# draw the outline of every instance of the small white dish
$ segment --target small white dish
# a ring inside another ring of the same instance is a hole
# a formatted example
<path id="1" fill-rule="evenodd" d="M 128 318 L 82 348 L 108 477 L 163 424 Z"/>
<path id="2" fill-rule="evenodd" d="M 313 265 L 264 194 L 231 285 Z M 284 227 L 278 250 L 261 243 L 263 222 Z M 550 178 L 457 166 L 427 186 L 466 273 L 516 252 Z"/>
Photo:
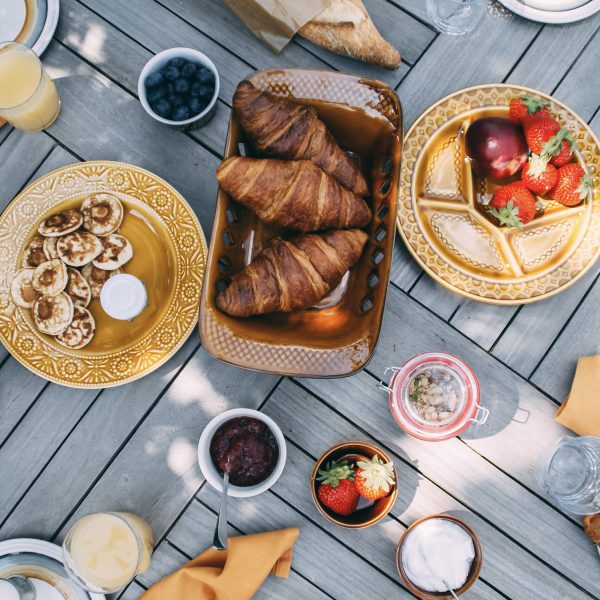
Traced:
<path id="1" fill-rule="evenodd" d="M 545 11 L 564 11 L 574 9 L 582 6 L 590 2 L 590 0 L 523 0 L 523 3 L 529 6 Z"/>
<path id="2" fill-rule="evenodd" d="M 229 484 L 228 496 L 237 497 L 250 497 L 255 496 L 267 490 L 273 486 L 282 474 L 285 465 L 287 454 L 286 442 L 282 432 L 278 425 L 268 416 L 256 410 L 243 408 L 227 410 L 213 418 L 206 426 L 201 435 L 198 446 L 198 458 L 201 471 L 210 485 L 221 493 L 223 488 L 223 477 L 216 468 L 210 455 L 210 443 L 216 431 L 223 423 L 237 417 L 249 417 L 263 421 L 269 428 L 277 441 L 279 453 L 278 460 L 274 470 L 268 478 L 256 485 L 243 487 Z"/>
<path id="3" fill-rule="evenodd" d="M 180 129 L 191 129 L 203 126 L 211 120 L 216 110 L 220 87 L 220 79 L 216 67 L 210 58 L 201 52 L 190 48 L 178 47 L 165 50 L 157 54 L 146 63 L 140 74 L 138 82 L 138 96 L 144 109 L 153 119 L 166 125 Z M 186 120 L 176 121 L 164 118 L 156 114 L 148 103 L 145 84 L 146 78 L 152 73 L 161 69 L 171 59 L 178 57 L 184 58 L 198 63 L 211 70 L 215 78 L 215 86 L 213 95 L 210 102 L 202 112 Z"/>
<path id="4" fill-rule="evenodd" d="M 119 320 L 131 320 L 142 312 L 147 304 L 147 296 L 146 289 L 142 281 L 136 277 L 130 274 L 119 274 L 111 277 L 105 282 L 101 289 L 100 296 L 100 300 L 102 307 L 107 314 L 112 317 Z"/>
<path id="5" fill-rule="evenodd" d="M 600 10 L 600 0 L 591 0 L 585 4 L 570 10 L 541 10 L 524 4 L 519 0 L 499 0 L 506 8 L 523 17 L 538 22 L 553 24 L 561 24 L 579 21 L 591 16 Z"/>

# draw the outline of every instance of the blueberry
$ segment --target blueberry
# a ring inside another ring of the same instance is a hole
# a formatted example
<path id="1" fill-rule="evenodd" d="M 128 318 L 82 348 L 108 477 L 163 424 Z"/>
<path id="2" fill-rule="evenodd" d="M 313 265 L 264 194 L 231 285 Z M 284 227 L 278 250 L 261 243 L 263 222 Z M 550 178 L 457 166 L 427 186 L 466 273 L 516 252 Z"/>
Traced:
<path id="1" fill-rule="evenodd" d="M 172 108 L 172 107 L 168 100 L 163 98 L 158 100 L 155 104 L 152 105 L 152 108 L 157 115 L 163 118 L 169 118 Z"/>
<path id="2" fill-rule="evenodd" d="M 214 93 L 214 87 L 210 85 L 202 85 L 201 83 L 200 94 L 200 98 L 208 101 L 213 98 L 212 97 Z"/>
<path id="3" fill-rule="evenodd" d="M 164 73 L 164 77 L 165 77 L 167 81 L 173 81 L 177 80 L 180 76 L 180 70 L 178 67 L 174 66 L 169 66 L 165 69 Z"/>
<path id="4" fill-rule="evenodd" d="M 214 84 L 214 75 L 212 71 L 208 68 L 202 67 L 197 71 L 196 76 L 197 81 L 204 84 L 210 84 L 208 83 Z"/>
<path id="5" fill-rule="evenodd" d="M 188 105 L 192 114 L 196 115 L 203 111 L 206 108 L 207 104 L 198 98 L 191 98 Z"/>
<path id="6" fill-rule="evenodd" d="M 185 58 L 179 57 L 174 57 L 167 62 L 167 67 L 177 67 L 175 68 L 181 69 L 184 65 L 188 63 L 188 62 Z"/>
<path id="7" fill-rule="evenodd" d="M 166 97 L 167 93 L 166 92 L 165 86 L 162 86 L 151 89 L 147 92 L 147 99 L 148 103 L 152 105 L 161 99 Z"/>
<path id="8" fill-rule="evenodd" d="M 190 84 L 188 80 L 183 78 L 181 78 L 175 81 L 175 90 L 176 94 L 183 95 L 188 95 L 190 90 Z"/>
<path id="9" fill-rule="evenodd" d="M 184 65 L 181 69 L 181 73 L 182 77 L 187 78 L 192 78 L 195 74 L 197 69 L 197 65 L 195 63 L 189 62 L 188 63 Z"/>
<path id="10" fill-rule="evenodd" d="M 189 93 L 190 97 L 195 98 L 199 98 L 200 96 L 201 85 L 200 83 L 196 81 L 196 82 L 192 83 Z"/>
<path id="11" fill-rule="evenodd" d="M 192 115 L 189 108 L 186 106 L 180 106 L 176 108 L 172 116 L 172 120 L 179 121 L 183 121 L 189 119 Z"/>
<path id="12" fill-rule="evenodd" d="M 177 95 L 171 95 L 167 97 L 167 99 L 173 109 L 183 105 L 185 103 L 184 102 L 181 96 Z"/>
<path id="13" fill-rule="evenodd" d="M 166 92 L 167 96 L 171 96 L 171 95 L 175 94 L 175 84 L 172 82 L 168 82 L 166 85 Z"/>
<path id="14" fill-rule="evenodd" d="M 164 83 L 164 79 L 162 73 L 158 71 L 156 71 L 147 76 L 145 82 L 145 86 L 149 89 L 157 87 Z"/>

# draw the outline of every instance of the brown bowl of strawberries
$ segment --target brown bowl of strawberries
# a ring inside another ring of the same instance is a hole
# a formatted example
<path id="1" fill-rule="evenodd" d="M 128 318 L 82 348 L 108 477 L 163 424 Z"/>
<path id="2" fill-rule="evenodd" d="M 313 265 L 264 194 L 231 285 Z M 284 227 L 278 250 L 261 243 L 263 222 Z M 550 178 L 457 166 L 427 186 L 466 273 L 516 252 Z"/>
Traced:
<path id="1" fill-rule="evenodd" d="M 368 442 L 351 441 L 338 444 L 327 450 L 315 464 L 311 476 L 311 491 L 313 500 L 317 508 L 326 519 L 339 526 L 350 528 L 362 528 L 370 526 L 380 521 L 389 513 L 397 498 L 397 477 L 394 465 L 389 455 L 381 449 Z"/>

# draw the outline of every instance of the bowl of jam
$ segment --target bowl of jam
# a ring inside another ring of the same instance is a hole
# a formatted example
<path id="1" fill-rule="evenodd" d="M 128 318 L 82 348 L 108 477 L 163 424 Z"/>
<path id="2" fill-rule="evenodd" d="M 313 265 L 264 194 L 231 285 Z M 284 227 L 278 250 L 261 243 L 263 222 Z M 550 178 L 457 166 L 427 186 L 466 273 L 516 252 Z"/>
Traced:
<path id="1" fill-rule="evenodd" d="M 202 433 L 198 448 L 198 457 L 201 470 L 207 481 L 218 491 L 222 491 L 223 476 L 226 471 L 229 475 L 229 495 L 236 497 L 250 497 L 266 491 L 278 480 L 284 468 L 286 457 L 286 444 L 281 430 L 271 418 L 256 410 L 239 408 L 227 411 L 212 419 Z"/>

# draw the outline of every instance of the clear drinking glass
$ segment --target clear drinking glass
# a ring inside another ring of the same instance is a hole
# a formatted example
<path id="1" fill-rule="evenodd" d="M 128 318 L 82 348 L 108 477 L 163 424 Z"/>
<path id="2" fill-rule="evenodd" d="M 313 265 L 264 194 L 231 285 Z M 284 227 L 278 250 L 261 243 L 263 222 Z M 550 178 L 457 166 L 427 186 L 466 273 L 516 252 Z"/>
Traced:
<path id="1" fill-rule="evenodd" d="M 64 565 L 70 577 L 88 591 L 105 594 L 117 592 L 131 582 L 135 576 L 147 570 L 151 559 L 154 541 L 151 528 L 143 519 L 131 513 L 117 512 L 91 514 L 76 522 L 67 533 L 63 545 L 63 553 Z"/>
<path id="2" fill-rule="evenodd" d="M 578 515 L 592 514 L 600 512 L 600 438 L 588 436 L 582 437 L 564 437 L 552 448 L 540 458 L 537 469 L 537 478 L 542 488 L 559 507 L 565 510 Z"/>
<path id="3" fill-rule="evenodd" d="M 18 129 L 27 132 L 39 131 L 48 128 L 56 119 L 60 111 L 60 99 L 53 81 L 45 70 L 36 54 L 26 46 L 17 42 L 0 42 L 0 115 Z"/>
<path id="4" fill-rule="evenodd" d="M 486 8 L 487 0 L 427 0 L 427 8 L 429 16 L 432 20 L 434 25 L 443 33 L 454 35 L 458 35 L 466 33 L 473 30 L 482 18 Z"/>

